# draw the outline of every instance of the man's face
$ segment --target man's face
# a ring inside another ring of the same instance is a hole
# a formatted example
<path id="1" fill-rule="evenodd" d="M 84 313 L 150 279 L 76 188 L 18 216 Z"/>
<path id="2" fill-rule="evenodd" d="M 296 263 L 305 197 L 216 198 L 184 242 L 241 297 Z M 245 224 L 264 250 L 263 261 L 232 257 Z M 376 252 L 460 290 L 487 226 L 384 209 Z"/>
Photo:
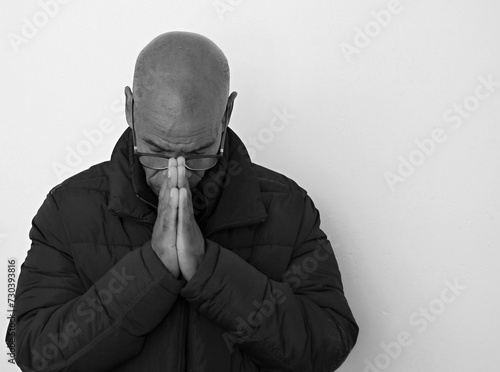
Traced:
<path id="1" fill-rule="evenodd" d="M 160 154 L 176 158 L 180 156 L 186 157 L 192 155 L 215 155 L 219 148 L 222 132 L 222 121 L 210 118 L 211 111 L 201 110 L 197 112 L 188 112 L 184 110 L 177 112 L 171 110 L 169 115 L 165 115 L 165 110 L 146 103 L 142 104 L 134 105 L 134 119 L 138 151 L 146 153 Z M 157 196 L 167 175 L 167 171 L 154 170 L 143 166 L 146 176 L 146 182 Z M 186 168 L 186 174 L 191 190 L 195 187 L 207 171 L 192 171 Z M 200 111 L 206 111 L 205 115 Z"/>

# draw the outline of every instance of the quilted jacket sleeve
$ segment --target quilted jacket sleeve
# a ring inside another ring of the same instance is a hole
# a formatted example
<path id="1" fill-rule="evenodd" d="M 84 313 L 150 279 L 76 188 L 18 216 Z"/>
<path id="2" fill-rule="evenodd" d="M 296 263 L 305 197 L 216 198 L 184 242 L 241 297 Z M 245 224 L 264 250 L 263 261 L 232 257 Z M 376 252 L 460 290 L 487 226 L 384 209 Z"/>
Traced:
<path id="1" fill-rule="evenodd" d="M 344 295 L 339 269 L 331 245 L 320 228 L 319 214 L 310 198 L 305 196 L 303 216 L 288 269 L 283 274 L 282 281 L 271 280 L 230 250 L 208 240 L 205 258 L 197 272 L 180 293 L 204 315 L 226 330 L 234 347 L 238 347 L 264 371 L 326 372 L 336 369 L 341 365 L 355 344 L 358 333 L 358 328 Z"/>
<path id="2" fill-rule="evenodd" d="M 84 287 L 72 257 L 58 206 L 50 193 L 34 219 L 30 235 L 32 244 L 21 270 L 16 297 L 16 361 L 23 371 L 105 371 L 116 366 L 140 351 L 146 334 L 154 328 L 168 312 L 174 303 L 184 283 L 174 278 L 162 264 L 148 243 L 126 255 L 88 289 Z"/>

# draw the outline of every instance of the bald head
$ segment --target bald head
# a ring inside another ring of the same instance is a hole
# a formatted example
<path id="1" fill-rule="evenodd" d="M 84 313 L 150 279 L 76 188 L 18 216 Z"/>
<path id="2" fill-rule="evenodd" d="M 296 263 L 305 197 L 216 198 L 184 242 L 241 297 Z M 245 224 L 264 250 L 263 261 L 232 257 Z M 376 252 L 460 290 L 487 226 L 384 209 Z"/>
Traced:
<path id="1" fill-rule="evenodd" d="M 219 113 L 221 118 L 224 111 L 229 91 L 229 70 L 227 59 L 217 45 L 207 38 L 198 34 L 187 32 L 168 32 L 155 38 L 142 50 L 137 59 L 135 68 L 133 89 L 135 101 L 139 107 L 143 104 L 163 115 L 172 118 L 181 115 L 208 116 L 212 117 Z"/>

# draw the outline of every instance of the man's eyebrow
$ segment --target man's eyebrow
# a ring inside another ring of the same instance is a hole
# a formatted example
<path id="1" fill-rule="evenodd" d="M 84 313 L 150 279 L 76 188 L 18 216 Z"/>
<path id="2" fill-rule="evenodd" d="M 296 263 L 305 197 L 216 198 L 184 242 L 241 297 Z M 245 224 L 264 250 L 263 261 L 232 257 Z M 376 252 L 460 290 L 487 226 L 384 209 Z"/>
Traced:
<path id="1" fill-rule="evenodd" d="M 211 142 L 202 146 L 195 150 L 192 151 L 197 151 L 206 149 L 210 147 L 214 144 L 214 141 Z"/>

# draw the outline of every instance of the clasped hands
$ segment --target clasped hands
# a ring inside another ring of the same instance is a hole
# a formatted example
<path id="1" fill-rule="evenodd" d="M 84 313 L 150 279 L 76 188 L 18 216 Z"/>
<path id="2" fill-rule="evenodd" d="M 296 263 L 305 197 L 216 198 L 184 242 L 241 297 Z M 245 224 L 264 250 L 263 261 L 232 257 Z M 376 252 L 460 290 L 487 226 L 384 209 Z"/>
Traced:
<path id="1" fill-rule="evenodd" d="M 191 193 L 186 175 L 185 160 L 183 157 L 169 159 L 168 170 L 162 171 L 167 173 L 158 196 L 158 212 L 152 235 L 152 248 L 170 272 L 178 279 L 180 272 L 184 278 L 189 281 L 196 271 L 204 256 L 205 248 L 205 240 L 194 217 Z"/>

